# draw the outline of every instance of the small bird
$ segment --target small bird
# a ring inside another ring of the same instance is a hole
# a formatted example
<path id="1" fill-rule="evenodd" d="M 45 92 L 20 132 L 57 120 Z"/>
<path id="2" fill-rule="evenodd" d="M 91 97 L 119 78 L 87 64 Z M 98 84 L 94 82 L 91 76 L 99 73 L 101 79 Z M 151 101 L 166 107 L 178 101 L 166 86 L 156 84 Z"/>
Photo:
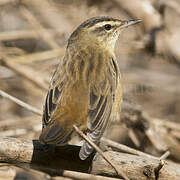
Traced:
<path id="1" fill-rule="evenodd" d="M 114 52 L 115 44 L 121 31 L 125 28 L 129 26 L 140 22 L 140 19 L 124 21 L 109 17 L 94 17 L 83 22 L 71 35 L 68 42 L 64 58 L 60 62 L 52 78 L 46 98 L 44 108 L 43 116 L 42 120 L 43 124 L 42 132 L 39 138 L 41 143 L 45 144 L 64 145 L 69 141 L 73 133 L 73 125 L 75 125 L 85 132 L 90 140 L 96 144 L 98 144 L 107 126 L 109 119 L 113 118 L 118 111 L 120 110 L 122 98 L 122 90 L 119 67 Z M 80 159 L 85 160 L 94 150 L 92 146 L 85 141 L 80 150 L 79 155 Z"/>

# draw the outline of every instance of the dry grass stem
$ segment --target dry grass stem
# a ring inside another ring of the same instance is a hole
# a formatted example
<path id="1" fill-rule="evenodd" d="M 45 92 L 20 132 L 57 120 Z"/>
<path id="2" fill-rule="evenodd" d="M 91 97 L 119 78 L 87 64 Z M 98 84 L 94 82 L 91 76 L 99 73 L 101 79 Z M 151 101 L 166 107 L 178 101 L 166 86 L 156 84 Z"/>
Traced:
<path id="1" fill-rule="evenodd" d="M 35 38 L 39 37 L 39 35 L 36 31 L 32 30 L 15 30 L 17 31 L 1 32 L 0 33 L 0 41 L 7 41 L 21 39 Z M 57 32 L 51 29 L 46 30 L 51 34 L 52 34 L 52 36 L 56 34 Z"/>
<path id="2" fill-rule="evenodd" d="M 76 179 L 81 180 L 90 180 L 94 179 L 103 180 L 123 180 L 118 178 L 116 178 L 106 177 L 95 175 L 84 173 L 77 172 L 71 171 L 65 171 L 67 170 L 63 171 L 63 176 Z"/>
<path id="3" fill-rule="evenodd" d="M 140 142 L 133 129 L 131 128 L 128 129 L 128 134 L 133 143 L 134 143 L 136 147 L 140 147 Z"/>
<path id="4" fill-rule="evenodd" d="M 49 46 L 54 49 L 58 49 L 59 48 L 58 44 L 54 41 L 51 34 L 40 24 L 38 20 L 36 20 L 36 18 L 27 8 L 23 7 L 20 8 L 21 12 L 28 21 L 30 25 L 31 24 L 34 29 L 38 33 L 40 37 L 42 37 Z"/>
<path id="5" fill-rule="evenodd" d="M 60 48 L 58 49 L 48 50 L 46 51 L 33 53 L 20 56 L 15 57 L 11 57 L 11 59 L 13 62 L 22 63 L 28 64 L 38 61 L 42 61 L 50 59 L 58 58 L 63 56 L 65 51 L 65 50 L 63 47 L 62 49 Z"/>
<path id="6" fill-rule="evenodd" d="M 101 138 L 101 141 L 109 146 L 117 149 L 118 150 L 128 153 L 136 155 L 145 157 L 150 158 L 157 159 L 159 158 L 146 153 L 140 151 L 129 147 L 125 145 L 115 142 L 106 138 Z"/>
<path id="7" fill-rule="evenodd" d="M 16 98 L 1 90 L 0 89 L 0 94 L 1 96 L 10 100 L 14 102 L 24 108 L 31 112 L 32 112 L 38 115 L 42 116 L 42 111 L 38 110 L 40 109 L 35 108 L 32 106 L 22 101 L 17 98 Z"/>
<path id="8" fill-rule="evenodd" d="M 161 162 L 161 160 L 165 160 L 170 154 L 170 152 L 168 151 L 164 153 L 159 159 Z"/>
<path id="9" fill-rule="evenodd" d="M 43 76 L 41 76 L 35 71 L 33 69 L 29 67 L 24 67 L 26 66 L 19 65 L 16 63 L 12 62 L 10 57 L 4 56 L 2 57 L 0 57 L 0 59 L 3 63 L 5 66 L 19 74 L 24 78 L 28 80 L 43 90 L 47 90 L 47 85 L 42 77 Z"/>

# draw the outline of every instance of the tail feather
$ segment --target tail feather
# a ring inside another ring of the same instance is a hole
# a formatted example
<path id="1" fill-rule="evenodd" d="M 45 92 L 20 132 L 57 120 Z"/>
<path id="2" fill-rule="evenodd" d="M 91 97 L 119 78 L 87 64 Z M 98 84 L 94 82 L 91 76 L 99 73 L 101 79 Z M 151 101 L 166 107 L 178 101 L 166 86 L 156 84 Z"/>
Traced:
<path id="1" fill-rule="evenodd" d="M 98 144 L 104 132 L 107 125 L 107 121 L 109 118 L 111 111 L 106 111 L 106 112 L 102 118 L 101 122 L 99 123 L 97 128 L 95 130 L 87 132 L 87 136 L 89 139 L 90 140 L 96 144 Z M 79 155 L 79 156 L 81 160 L 85 160 L 93 151 L 94 149 L 88 142 L 84 142 L 83 145 L 80 150 Z"/>
<path id="2" fill-rule="evenodd" d="M 85 142 L 84 143 L 80 150 L 79 155 L 79 156 L 81 160 L 85 160 L 93 151 L 94 149 L 89 143 Z"/>
<path id="3" fill-rule="evenodd" d="M 48 126 L 44 128 L 39 138 L 40 142 L 44 144 L 54 144 L 58 145 L 67 143 L 68 139 L 69 141 L 69 137 L 71 133 L 72 132 L 66 131 L 58 125 L 56 124 L 57 125 Z"/>
<path id="4" fill-rule="evenodd" d="M 79 153 L 79 156 L 81 160 L 85 160 L 93 151 L 94 149 L 89 143 L 85 141 L 82 146 Z M 101 131 L 100 132 L 97 128 L 96 130 L 90 133 L 87 133 L 87 137 L 93 142 L 96 144 L 98 143 L 101 136 L 102 136 Z"/>

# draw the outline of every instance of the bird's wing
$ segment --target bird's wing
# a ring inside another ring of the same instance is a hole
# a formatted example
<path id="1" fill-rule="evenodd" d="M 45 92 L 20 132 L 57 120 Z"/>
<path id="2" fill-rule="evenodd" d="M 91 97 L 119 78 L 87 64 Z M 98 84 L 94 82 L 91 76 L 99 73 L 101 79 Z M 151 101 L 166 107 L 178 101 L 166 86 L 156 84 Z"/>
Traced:
<path id="1" fill-rule="evenodd" d="M 42 132 L 39 138 L 42 143 L 52 144 L 56 144 L 60 143 L 62 144 L 66 142 L 67 140 L 67 136 L 68 136 L 67 132 L 65 132 L 65 130 L 56 123 L 55 124 L 55 120 L 53 117 L 54 111 L 55 113 L 58 107 L 58 104 L 61 100 L 62 95 L 67 81 L 67 77 L 65 71 L 64 73 L 65 68 L 63 67 L 65 64 L 66 59 L 62 59 L 54 74 L 52 78 L 48 92 L 46 98 L 44 108 L 43 116 L 42 121 L 43 127 Z M 66 137 L 66 138 L 62 138 L 62 137 Z M 61 142 L 58 141 L 61 140 Z"/>
<path id="2" fill-rule="evenodd" d="M 108 66 L 107 67 L 106 74 L 101 76 L 101 81 L 94 84 L 92 86 L 90 90 L 90 102 L 88 114 L 88 130 L 87 135 L 90 140 L 96 144 L 98 143 L 104 132 L 107 125 L 107 123 L 110 117 L 111 112 L 115 94 L 115 90 L 117 86 L 119 76 L 119 72 L 117 62 L 112 59 L 111 59 Z M 93 151 L 93 147 L 86 142 L 85 141 L 80 151 L 79 155 L 82 160 L 86 159 L 91 153 Z"/>
<path id="3" fill-rule="evenodd" d="M 46 98 L 44 107 L 43 118 L 43 127 L 46 127 L 50 122 L 51 124 L 51 118 L 53 113 L 56 109 L 58 103 L 61 97 L 63 89 L 64 89 L 64 85 L 66 81 L 66 79 L 63 75 L 63 68 L 61 66 L 62 63 L 60 63 L 53 75 L 52 79 L 51 80 L 48 92 Z"/>

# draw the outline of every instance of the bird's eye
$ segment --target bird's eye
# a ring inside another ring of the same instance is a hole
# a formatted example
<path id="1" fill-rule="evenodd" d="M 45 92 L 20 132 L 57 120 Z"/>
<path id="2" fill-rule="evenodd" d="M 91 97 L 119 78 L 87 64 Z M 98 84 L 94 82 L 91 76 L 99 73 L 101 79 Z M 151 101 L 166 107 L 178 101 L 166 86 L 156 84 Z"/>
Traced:
<path id="1" fill-rule="evenodd" d="M 111 25 L 109 24 L 107 24 L 104 26 L 105 30 L 109 31 L 111 29 Z"/>

